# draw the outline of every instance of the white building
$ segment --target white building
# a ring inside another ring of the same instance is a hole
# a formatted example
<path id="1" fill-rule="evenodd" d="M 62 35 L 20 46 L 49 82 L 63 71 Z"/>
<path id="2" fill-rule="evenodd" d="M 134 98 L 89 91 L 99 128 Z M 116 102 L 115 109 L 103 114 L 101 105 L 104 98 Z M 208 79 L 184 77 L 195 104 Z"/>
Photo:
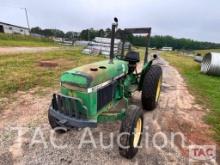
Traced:
<path id="1" fill-rule="evenodd" d="M 2 33 L 15 34 L 30 35 L 29 29 L 28 28 L 19 26 L 6 23 L 0 22 L 0 32 Z"/>
<path id="2" fill-rule="evenodd" d="M 174 49 L 171 47 L 162 47 L 161 50 L 164 51 L 172 51 Z"/>

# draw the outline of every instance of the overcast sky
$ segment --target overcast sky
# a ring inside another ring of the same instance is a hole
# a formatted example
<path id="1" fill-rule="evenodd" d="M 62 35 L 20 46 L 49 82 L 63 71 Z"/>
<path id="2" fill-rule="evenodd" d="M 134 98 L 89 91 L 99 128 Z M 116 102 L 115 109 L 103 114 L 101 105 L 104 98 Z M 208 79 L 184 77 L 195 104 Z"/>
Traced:
<path id="1" fill-rule="evenodd" d="M 31 27 L 38 26 L 42 28 L 57 28 L 65 31 L 79 31 L 83 29 L 93 27 L 96 29 L 110 27 L 114 16 L 117 16 L 119 20 L 119 28 L 128 27 L 137 27 L 152 26 L 153 34 L 162 35 L 171 35 L 179 38 L 184 37 L 204 41 L 220 42 L 220 0 L 0 0 L 0 21 L 23 26 L 27 26 L 23 8 L 26 7 L 28 11 Z"/>

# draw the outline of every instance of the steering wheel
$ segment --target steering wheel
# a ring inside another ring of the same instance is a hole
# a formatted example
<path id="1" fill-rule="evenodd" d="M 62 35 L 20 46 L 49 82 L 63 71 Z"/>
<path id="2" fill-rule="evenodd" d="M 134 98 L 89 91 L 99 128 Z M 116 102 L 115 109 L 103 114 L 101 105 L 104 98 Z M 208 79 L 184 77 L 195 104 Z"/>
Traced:
<path id="1" fill-rule="evenodd" d="M 114 56 L 117 58 L 115 59 L 123 60 L 123 56 L 119 55 Z"/>

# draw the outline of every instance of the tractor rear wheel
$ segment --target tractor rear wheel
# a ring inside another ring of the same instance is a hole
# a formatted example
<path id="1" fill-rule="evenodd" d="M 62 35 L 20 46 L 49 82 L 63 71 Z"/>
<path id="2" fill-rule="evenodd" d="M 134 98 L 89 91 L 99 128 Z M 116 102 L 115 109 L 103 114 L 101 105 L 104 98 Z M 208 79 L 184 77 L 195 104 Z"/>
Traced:
<path id="1" fill-rule="evenodd" d="M 51 115 L 48 110 L 48 120 L 50 125 L 52 129 L 54 129 L 56 133 L 60 133 L 61 134 L 66 132 L 69 130 L 67 128 L 63 127 L 60 125 L 59 125 L 57 120 L 52 116 Z"/>
<path id="2" fill-rule="evenodd" d="M 142 92 L 142 105 L 144 110 L 152 110 L 156 108 L 159 98 L 161 90 L 162 80 L 162 70 L 160 66 L 158 65 L 152 65 L 150 69 L 145 75 L 143 83 Z"/>
<path id="3" fill-rule="evenodd" d="M 132 105 L 128 107 L 128 108 L 125 119 L 122 121 L 120 131 L 120 138 L 119 151 L 120 155 L 128 159 L 131 159 L 137 154 L 138 150 L 138 146 L 140 145 L 143 129 L 143 111 L 138 107 L 134 105 Z"/>

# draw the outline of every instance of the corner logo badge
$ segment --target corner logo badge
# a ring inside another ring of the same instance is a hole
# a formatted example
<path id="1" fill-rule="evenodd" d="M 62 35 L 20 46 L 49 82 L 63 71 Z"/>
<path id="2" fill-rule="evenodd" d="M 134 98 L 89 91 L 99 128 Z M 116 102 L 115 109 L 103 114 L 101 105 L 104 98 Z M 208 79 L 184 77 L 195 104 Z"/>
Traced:
<path id="1" fill-rule="evenodd" d="M 216 146 L 214 145 L 190 145 L 189 148 L 189 161 L 201 161 L 212 160 L 216 160 Z"/>

